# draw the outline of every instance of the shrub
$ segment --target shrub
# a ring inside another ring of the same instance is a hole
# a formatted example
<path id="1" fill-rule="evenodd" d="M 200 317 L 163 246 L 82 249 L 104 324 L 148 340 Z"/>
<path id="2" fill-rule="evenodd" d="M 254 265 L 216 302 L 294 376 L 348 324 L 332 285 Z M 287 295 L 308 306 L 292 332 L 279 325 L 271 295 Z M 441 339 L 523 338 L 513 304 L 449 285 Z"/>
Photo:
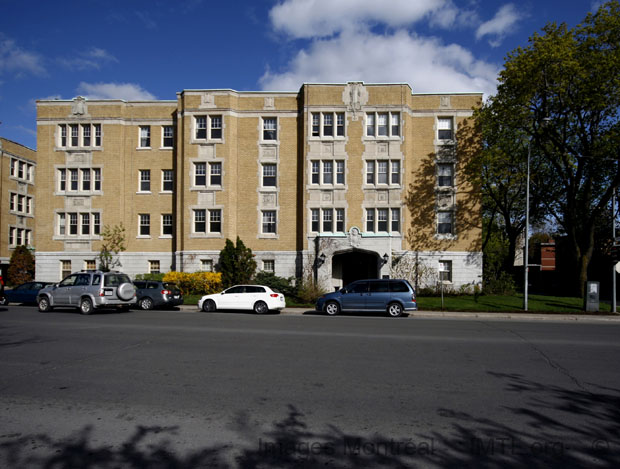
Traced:
<path id="1" fill-rule="evenodd" d="M 21 245 L 16 247 L 11 256 L 8 271 L 7 280 L 10 285 L 18 285 L 33 280 L 35 275 L 35 264 L 34 259 L 30 251 L 25 246 Z"/>
<path id="2" fill-rule="evenodd" d="M 319 285 L 311 278 L 306 278 L 304 279 L 299 279 L 299 285 L 297 291 L 297 296 L 300 301 L 307 304 L 312 304 L 316 303 L 317 299 L 321 296 L 326 293 L 326 290 Z"/>
<path id="3" fill-rule="evenodd" d="M 198 272 L 192 273 L 171 271 L 165 274 L 162 280 L 166 282 L 172 282 L 176 284 L 184 295 L 200 295 L 216 293 L 222 290 L 222 277 L 220 273 L 208 272 Z"/>
<path id="4" fill-rule="evenodd" d="M 297 298 L 297 287 L 293 284 L 294 277 L 288 278 L 279 277 L 272 273 L 268 272 L 258 272 L 254 278 L 254 283 L 267 286 L 274 290 L 284 294 L 288 298 Z"/>
<path id="5" fill-rule="evenodd" d="M 484 293 L 490 294 L 505 295 L 514 295 L 516 290 L 516 286 L 513 277 L 509 273 L 505 272 L 501 272 L 498 278 L 491 278 L 485 280 L 484 289 Z"/>

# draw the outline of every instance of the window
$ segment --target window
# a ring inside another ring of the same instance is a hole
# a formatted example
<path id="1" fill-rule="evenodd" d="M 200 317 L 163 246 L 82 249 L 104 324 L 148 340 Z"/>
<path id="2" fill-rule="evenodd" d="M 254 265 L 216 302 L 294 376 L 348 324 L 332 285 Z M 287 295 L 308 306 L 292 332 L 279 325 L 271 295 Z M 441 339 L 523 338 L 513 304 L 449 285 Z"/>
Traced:
<path id="1" fill-rule="evenodd" d="M 207 116 L 195 116 L 195 139 L 203 140 L 210 139 L 222 139 L 222 124 L 223 120 L 221 115 Z"/>
<path id="2" fill-rule="evenodd" d="M 81 221 L 81 234 L 84 235 L 89 235 L 90 233 L 90 214 L 88 213 L 82 213 L 81 215 L 80 213 Z"/>
<path id="3" fill-rule="evenodd" d="M 82 186 L 82 191 L 90 191 L 91 187 L 91 170 L 89 169 L 82 169 L 81 172 L 82 181 L 81 188 Z"/>
<path id="4" fill-rule="evenodd" d="M 335 172 L 335 184 L 344 185 L 345 181 L 345 164 L 344 160 L 323 160 L 319 161 L 311 161 L 311 184 L 317 184 L 334 185 L 334 170 Z"/>
<path id="5" fill-rule="evenodd" d="M 92 214 L 93 220 L 93 235 L 98 235 L 100 234 L 101 224 L 100 213 L 94 213 Z"/>
<path id="6" fill-rule="evenodd" d="M 454 183 L 453 175 L 454 169 L 452 164 L 437 164 L 437 178 L 438 178 L 437 182 L 439 187 L 453 187 Z"/>
<path id="7" fill-rule="evenodd" d="M 222 180 L 222 162 L 214 162 L 209 164 L 210 174 L 210 185 L 215 186 L 221 186 Z"/>
<path id="8" fill-rule="evenodd" d="M 335 209 L 336 217 L 336 232 L 344 232 L 345 230 L 344 213 L 344 209 L 340 208 L 339 209 Z"/>
<path id="9" fill-rule="evenodd" d="M 82 125 L 82 142 L 83 146 L 87 146 L 87 147 L 91 146 L 91 127 L 88 123 L 87 125 Z"/>
<path id="10" fill-rule="evenodd" d="M 94 187 L 93 186 L 94 191 L 101 191 L 101 169 L 99 168 L 95 168 L 91 171 L 93 171 L 93 175 Z"/>
<path id="11" fill-rule="evenodd" d="M 316 112 L 311 114 L 312 130 L 312 137 L 323 137 L 332 138 L 335 136 L 344 137 L 345 133 L 345 113 L 323 112 L 320 113 Z"/>
<path id="12" fill-rule="evenodd" d="M 451 140 L 454 138 L 453 117 L 439 117 L 437 123 L 438 135 L 438 140 Z"/>
<path id="13" fill-rule="evenodd" d="M 222 226 L 221 225 L 221 210 L 217 209 L 208 211 L 209 219 L 208 217 L 209 225 L 207 227 L 207 210 L 203 209 L 194 209 L 194 233 L 206 234 L 207 233 L 221 233 Z"/>
<path id="14" fill-rule="evenodd" d="M 210 259 L 201 259 L 201 271 L 210 272 L 214 271 L 213 270 L 213 261 Z"/>
<path id="15" fill-rule="evenodd" d="M 73 191 L 77 191 L 78 189 L 79 179 L 78 170 L 76 169 L 71 169 L 69 170 L 70 178 L 70 190 Z"/>
<path id="16" fill-rule="evenodd" d="M 78 235 L 85 236 L 94 235 L 98 236 L 100 233 L 101 224 L 100 217 L 100 213 L 96 212 L 84 212 L 80 213 L 57 213 L 57 229 L 56 231 L 59 236 L 64 236 L 69 235 L 74 236 Z M 67 219 L 68 221 L 68 232 L 67 229 Z"/>
<path id="17" fill-rule="evenodd" d="M 276 211 L 268 210 L 270 211 L 262 211 L 262 233 L 267 234 L 276 234 Z"/>
<path id="18" fill-rule="evenodd" d="M 371 208 L 366 210 L 366 232 L 389 233 L 400 233 L 400 208 Z"/>
<path id="19" fill-rule="evenodd" d="M 319 232 L 320 230 L 320 224 L 319 226 L 320 221 L 319 218 L 320 214 L 320 210 L 318 209 L 311 209 L 311 231 L 314 232 Z"/>
<path id="20" fill-rule="evenodd" d="M 163 126 L 162 129 L 162 147 L 167 148 L 172 148 L 174 144 L 174 130 L 173 126 Z"/>
<path id="21" fill-rule="evenodd" d="M 452 282 L 452 261 L 446 260 L 439 260 L 439 269 L 440 281 L 445 282 Z"/>
<path id="22" fill-rule="evenodd" d="M 100 148 L 102 140 L 101 124 L 93 124 L 94 131 L 95 137 L 95 146 Z"/>
<path id="23" fill-rule="evenodd" d="M 261 269 L 265 272 L 274 273 L 275 271 L 275 260 L 263 260 L 263 269 Z"/>
<path id="24" fill-rule="evenodd" d="M 194 163 L 194 172 L 195 176 L 194 183 L 195 186 L 206 186 L 206 163 L 202 162 Z"/>
<path id="25" fill-rule="evenodd" d="M 173 170 L 162 170 L 162 191 L 165 192 L 171 192 L 173 191 L 174 181 L 174 174 Z"/>
<path id="26" fill-rule="evenodd" d="M 324 209 L 323 212 L 323 231 L 328 232 L 332 232 L 333 230 L 333 213 L 331 209 Z"/>
<path id="27" fill-rule="evenodd" d="M 400 113 L 396 112 L 373 113 L 366 113 L 366 137 L 386 138 L 399 137 L 401 133 L 400 124 Z"/>
<path id="28" fill-rule="evenodd" d="M 71 274 L 71 261 L 69 260 L 61 260 L 60 262 L 61 274 L 61 278 L 65 278 Z"/>
<path id="29" fill-rule="evenodd" d="M 85 270 L 96 270 L 96 261 L 94 260 L 85 260 L 84 262 L 84 266 Z"/>
<path id="30" fill-rule="evenodd" d="M 150 170 L 139 170 L 140 179 L 139 184 L 139 191 L 142 192 L 150 192 Z"/>
<path id="31" fill-rule="evenodd" d="M 197 209 L 193 211 L 194 213 L 194 233 L 206 233 L 206 210 L 202 209 Z"/>
<path id="32" fill-rule="evenodd" d="M 14 246 L 15 245 L 16 233 L 16 228 L 14 227 L 10 227 L 9 230 L 9 244 L 10 246 Z"/>
<path id="33" fill-rule="evenodd" d="M 162 228 L 162 235 L 165 236 L 172 236 L 173 234 L 173 218 L 172 214 L 162 214 L 162 220 L 161 224 Z"/>
<path id="34" fill-rule="evenodd" d="M 59 147 L 101 147 L 101 124 L 68 124 L 61 124 L 58 126 L 57 143 Z"/>
<path id="35" fill-rule="evenodd" d="M 69 213 L 69 234 L 72 235 L 77 235 L 78 233 L 78 214 L 76 213 Z"/>
<path id="36" fill-rule="evenodd" d="M 311 209 L 311 232 L 342 233 L 345 229 L 345 213 L 343 208 L 338 208 L 334 209 L 330 208 L 326 208 L 322 209 Z"/>
<path id="37" fill-rule="evenodd" d="M 443 211 L 438 213 L 438 218 L 437 234 L 453 234 L 453 213 L 449 211 Z"/>
<path id="38" fill-rule="evenodd" d="M 78 191 L 87 192 L 95 191 L 97 192 L 101 191 L 101 168 L 90 168 L 72 169 L 60 168 L 57 173 L 58 183 L 58 189 L 60 192 L 64 192 L 68 190 L 76 192 Z M 69 178 L 69 185 L 67 188 L 67 175 Z"/>
<path id="39" fill-rule="evenodd" d="M 369 185 L 400 185 L 401 179 L 401 162 L 398 160 L 366 160 L 366 184 Z"/>
<path id="40" fill-rule="evenodd" d="M 139 235 L 142 236 L 150 236 L 150 214 L 139 214 Z"/>
<path id="41" fill-rule="evenodd" d="M 59 126 L 59 137 L 60 139 L 59 143 L 61 147 L 66 147 L 67 145 L 67 127 L 64 123 Z"/>
<path id="42" fill-rule="evenodd" d="M 209 213 L 210 222 L 209 225 L 209 232 L 212 233 L 220 233 L 221 231 L 221 210 L 210 210 Z"/>
<path id="43" fill-rule="evenodd" d="M 140 136 L 139 145 L 140 148 L 148 148 L 152 145 L 150 140 L 151 136 L 150 131 L 150 126 L 140 126 L 139 129 Z"/>
<path id="44" fill-rule="evenodd" d="M 160 261 L 158 260 L 150 260 L 148 261 L 149 265 L 149 273 L 154 274 L 159 274 L 160 272 Z"/>
<path id="45" fill-rule="evenodd" d="M 75 147 L 79 146 L 79 129 L 77 124 L 73 125 L 70 125 L 71 139 L 71 147 Z"/>
<path id="46" fill-rule="evenodd" d="M 66 234 L 66 215 L 63 213 L 59 213 L 58 216 L 58 234 L 62 236 Z"/>
<path id="47" fill-rule="evenodd" d="M 277 164 L 262 164 L 262 187 L 276 187 L 277 177 Z"/>
<path id="48" fill-rule="evenodd" d="M 263 140 L 277 140 L 277 118 L 263 118 Z"/>

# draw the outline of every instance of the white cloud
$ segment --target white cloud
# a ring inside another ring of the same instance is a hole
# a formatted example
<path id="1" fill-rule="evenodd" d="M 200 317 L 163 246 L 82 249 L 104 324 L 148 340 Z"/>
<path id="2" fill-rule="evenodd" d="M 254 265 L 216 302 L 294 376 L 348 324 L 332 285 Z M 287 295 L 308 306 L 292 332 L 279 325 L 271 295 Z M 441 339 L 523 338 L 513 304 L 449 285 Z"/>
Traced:
<path id="1" fill-rule="evenodd" d="M 46 75 L 46 70 L 43 64 L 43 60 L 41 56 L 35 53 L 26 51 L 17 46 L 15 41 L 6 38 L 0 34 L 0 74 L 7 73 L 14 73 L 18 76 L 29 74 L 41 76 Z"/>
<path id="2" fill-rule="evenodd" d="M 492 38 L 488 42 L 494 47 L 498 47 L 506 34 L 511 31 L 514 26 L 523 16 L 517 9 L 514 4 L 506 4 L 500 8 L 494 17 L 490 20 L 481 24 L 476 31 L 476 38 L 480 39 L 486 36 L 490 36 Z"/>
<path id="3" fill-rule="evenodd" d="M 81 82 L 76 91 L 81 95 L 89 99 L 120 99 L 130 101 L 152 100 L 157 98 L 153 94 L 143 89 L 140 85 L 129 83 L 91 83 Z"/>
<path id="4" fill-rule="evenodd" d="M 72 70 L 82 70 L 95 69 L 99 70 L 102 66 L 103 63 L 118 62 L 116 58 L 105 50 L 100 48 L 94 47 L 90 49 L 77 54 L 77 56 L 70 59 L 59 59 L 59 62 L 66 67 Z"/>
<path id="5" fill-rule="evenodd" d="M 411 24 L 427 18 L 434 26 L 450 27 L 456 20 L 459 12 L 454 6 L 451 0 L 385 0 L 381 1 L 371 0 L 287 0 L 270 10 L 270 18 L 275 29 L 296 38 L 325 37 L 342 31 L 354 29 L 378 23 L 382 23 L 391 27 L 400 27 Z"/>
<path id="6" fill-rule="evenodd" d="M 282 73 L 266 72 L 261 79 L 262 88 L 269 90 L 296 90 L 303 82 L 328 83 L 332 82 L 363 81 L 370 83 L 409 83 L 415 92 L 483 92 L 487 95 L 495 93 L 498 67 L 477 59 L 467 49 L 455 44 L 444 45 L 439 39 L 420 37 L 401 30 L 389 35 L 376 35 L 368 31 L 347 31 L 332 39 L 313 41 L 308 49 L 299 51 Z"/>

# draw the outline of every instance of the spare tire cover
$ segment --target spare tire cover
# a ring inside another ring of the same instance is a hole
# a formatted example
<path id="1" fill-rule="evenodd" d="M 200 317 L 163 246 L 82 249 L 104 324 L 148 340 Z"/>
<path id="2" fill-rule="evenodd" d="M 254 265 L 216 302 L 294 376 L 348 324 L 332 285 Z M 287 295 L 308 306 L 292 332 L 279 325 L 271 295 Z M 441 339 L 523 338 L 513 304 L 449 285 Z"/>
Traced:
<path id="1" fill-rule="evenodd" d="M 117 289 L 117 296 L 122 300 L 129 300 L 134 296 L 135 292 L 135 290 L 133 284 L 129 283 L 124 283 L 120 285 L 119 285 Z"/>

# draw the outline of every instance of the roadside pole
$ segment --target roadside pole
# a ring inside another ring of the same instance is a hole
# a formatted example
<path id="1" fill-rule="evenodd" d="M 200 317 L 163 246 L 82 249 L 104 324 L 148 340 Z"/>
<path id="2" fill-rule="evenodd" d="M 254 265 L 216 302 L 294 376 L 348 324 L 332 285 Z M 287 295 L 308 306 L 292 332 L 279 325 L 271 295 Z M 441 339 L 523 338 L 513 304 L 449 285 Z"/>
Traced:
<path id="1" fill-rule="evenodd" d="M 614 244 L 618 243 L 617 242 L 616 237 L 616 216 L 615 212 L 616 200 L 616 189 L 614 188 L 612 195 L 612 202 L 611 206 L 612 216 L 612 239 Z M 617 263 L 612 266 L 612 271 L 613 275 L 612 280 L 612 312 L 615 313 L 617 312 L 616 296 L 617 292 L 616 287 L 616 277 L 617 273 L 616 269 Z"/>

